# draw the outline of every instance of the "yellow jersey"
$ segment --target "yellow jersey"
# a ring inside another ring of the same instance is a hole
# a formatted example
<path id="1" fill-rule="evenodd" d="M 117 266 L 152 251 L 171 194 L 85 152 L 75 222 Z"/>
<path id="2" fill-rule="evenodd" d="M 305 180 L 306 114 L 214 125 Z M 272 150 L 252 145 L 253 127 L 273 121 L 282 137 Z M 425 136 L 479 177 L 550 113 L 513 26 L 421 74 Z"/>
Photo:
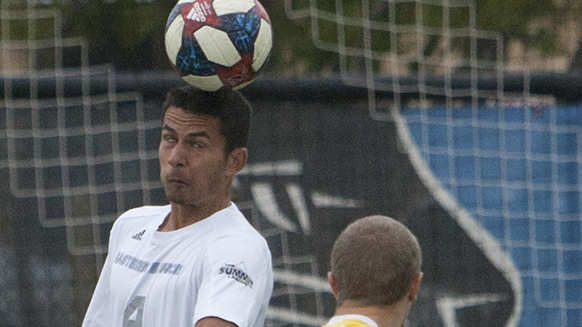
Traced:
<path id="1" fill-rule="evenodd" d="M 336 316 L 332 317 L 328 323 L 324 327 L 378 327 L 377 323 L 371 319 L 365 316 L 361 315 L 351 314 L 353 315 L 346 315 Z"/>

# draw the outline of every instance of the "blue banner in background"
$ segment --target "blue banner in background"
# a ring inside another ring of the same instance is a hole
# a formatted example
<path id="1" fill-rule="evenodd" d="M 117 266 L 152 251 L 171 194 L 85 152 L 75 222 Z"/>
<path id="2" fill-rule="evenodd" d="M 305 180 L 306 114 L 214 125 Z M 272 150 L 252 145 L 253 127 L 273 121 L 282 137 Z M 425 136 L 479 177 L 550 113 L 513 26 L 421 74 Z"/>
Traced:
<path id="1" fill-rule="evenodd" d="M 511 285 L 520 301 L 518 316 L 519 326 L 553 326 L 582 327 L 582 250 L 581 235 L 582 227 L 580 205 L 582 194 L 580 186 L 582 175 L 582 109 L 578 106 L 562 106 L 554 108 L 456 108 L 402 109 L 412 140 L 424 162 L 442 188 L 492 239 L 477 242 L 492 242 L 512 261 L 507 270 L 515 269 L 520 278 Z M 489 250 L 488 244 L 481 244 L 484 252 Z"/>

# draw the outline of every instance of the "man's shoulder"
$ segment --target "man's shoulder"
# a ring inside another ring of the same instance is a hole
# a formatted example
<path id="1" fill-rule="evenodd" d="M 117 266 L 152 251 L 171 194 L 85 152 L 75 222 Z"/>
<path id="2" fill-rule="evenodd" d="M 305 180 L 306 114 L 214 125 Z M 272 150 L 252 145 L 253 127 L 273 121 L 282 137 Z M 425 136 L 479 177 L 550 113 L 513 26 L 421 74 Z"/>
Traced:
<path id="1" fill-rule="evenodd" d="M 215 225 L 215 233 L 212 234 L 218 238 L 237 238 L 263 240 L 265 239 L 260 233 L 247 219 L 234 203 L 231 206 L 215 214 L 215 216 L 211 217 L 212 221 L 211 224 Z"/>
<path id="2" fill-rule="evenodd" d="M 234 206 L 229 209 L 221 213 L 221 217 L 216 217 L 217 219 L 212 223 L 215 227 L 212 232 L 207 235 L 207 251 L 211 254 L 218 252 L 243 252 L 249 254 L 255 254 L 263 255 L 270 252 L 266 240 L 248 221 L 242 213 Z"/>
<path id="3" fill-rule="evenodd" d="M 231 217 L 229 228 L 223 229 L 223 233 L 222 237 L 231 237 L 246 240 L 253 242 L 258 242 L 260 245 L 266 242 L 264 237 L 247 219 L 241 212 L 237 215 Z"/>
<path id="4" fill-rule="evenodd" d="M 323 327 L 373 327 L 360 320 L 352 319 L 347 319 L 331 324 L 326 325 Z"/>
<path id="5" fill-rule="evenodd" d="M 129 210 L 125 212 L 117 219 L 115 223 L 116 225 L 125 224 L 130 224 L 134 221 L 139 221 L 139 223 L 143 223 L 152 219 L 157 219 L 158 217 L 167 215 L 170 211 L 170 205 L 164 206 L 147 206 L 137 207 Z"/>

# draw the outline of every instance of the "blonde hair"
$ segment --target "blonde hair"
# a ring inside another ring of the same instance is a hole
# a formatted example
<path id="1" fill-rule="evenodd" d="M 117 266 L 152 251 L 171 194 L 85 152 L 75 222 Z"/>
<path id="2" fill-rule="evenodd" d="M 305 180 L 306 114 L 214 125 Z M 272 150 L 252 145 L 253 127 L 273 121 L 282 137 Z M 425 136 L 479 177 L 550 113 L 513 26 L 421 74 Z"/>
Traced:
<path id="1" fill-rule="evenodd" d="M 363 306 L 372 305 L 384 306 L 393 304 L 403 298 L 409 290 L 415 276 L 420 272 L 421 262 L 421 249 L 415 236 L 401 223 L 389 217 L 376 215 L 359 219 L 349 225 L 340 235 L 334 244 L 331 255 L 331 270 L 336 279 L 338 304 L 340 305 L 346 300 L 356 300 Z"/>

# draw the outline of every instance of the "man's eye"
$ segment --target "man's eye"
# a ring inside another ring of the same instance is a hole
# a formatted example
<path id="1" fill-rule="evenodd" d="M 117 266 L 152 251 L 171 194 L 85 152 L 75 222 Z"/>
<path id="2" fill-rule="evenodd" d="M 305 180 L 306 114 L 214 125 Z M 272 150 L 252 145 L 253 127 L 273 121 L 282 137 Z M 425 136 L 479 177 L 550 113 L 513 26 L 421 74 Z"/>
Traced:
<path id="1" fill-rule="evenodd" d="M 203 148 L 204 146 L 205 145 L 200 142 L 194 141 L 188 143 L 189 146 L 195 148 Z"/>
<path id="2" fill-rule="evenodd" d="M 175 142 L 176 140 L 173 136 L 167 135 L 165 136 L 164 136 L 161 138 L 165 141 L 170 142 Z"/>

